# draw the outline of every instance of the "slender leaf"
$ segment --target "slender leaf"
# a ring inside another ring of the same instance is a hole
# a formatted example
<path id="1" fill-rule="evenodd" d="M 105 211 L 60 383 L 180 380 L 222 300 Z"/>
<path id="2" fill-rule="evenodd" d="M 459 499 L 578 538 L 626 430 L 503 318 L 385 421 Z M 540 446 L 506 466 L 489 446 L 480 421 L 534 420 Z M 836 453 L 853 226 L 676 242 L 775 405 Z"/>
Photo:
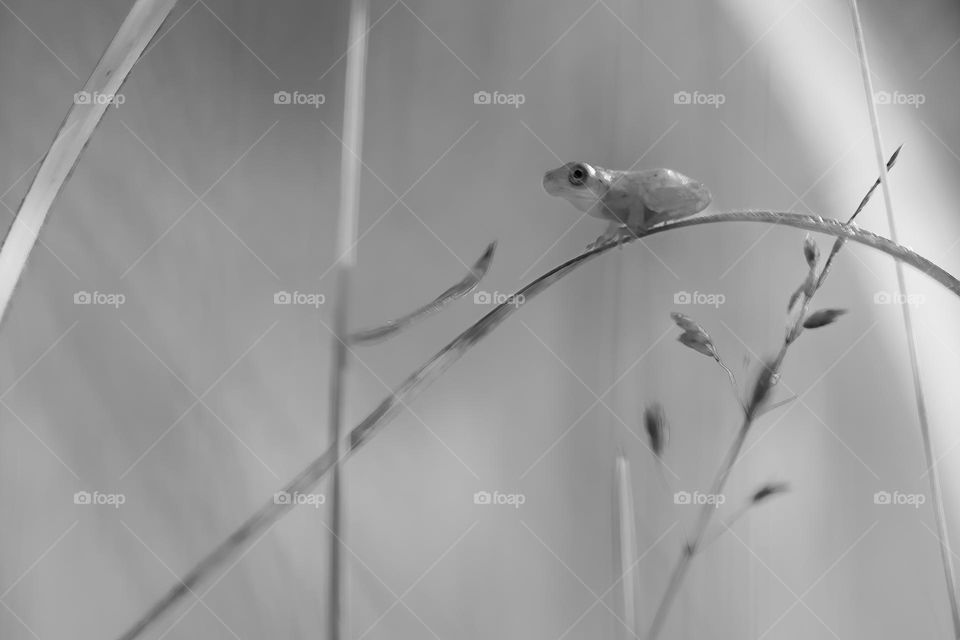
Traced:
<path id="1" fill-rule="evenodd" d="M 135 64 L 178 0 L 137 0 L 90 76 L 81 93 L 87 100 L 75 99 L 42 162 L 19 208 L 12 224 L 0 247 L 0 321 L 4 316 L 43 225 L 53 204 L 110 104 L 107 100 L 92 99 L 96 96 L 116 96 Z"/>
<path id="2" fill-rule="evenodd" d="M 391 337 L 420 320 L 439 311 L 453 301 L 469 293 L 475 289 L 486 274 L 492 262 L 496 246 L 496 241 L 489 245 L 464 278 L 443 292 L 434 300 L 406 315 L 388 322 L 380 326 L 356 332 L 350 336 L 349 342 L 353 344 L 371 344 Z"/>

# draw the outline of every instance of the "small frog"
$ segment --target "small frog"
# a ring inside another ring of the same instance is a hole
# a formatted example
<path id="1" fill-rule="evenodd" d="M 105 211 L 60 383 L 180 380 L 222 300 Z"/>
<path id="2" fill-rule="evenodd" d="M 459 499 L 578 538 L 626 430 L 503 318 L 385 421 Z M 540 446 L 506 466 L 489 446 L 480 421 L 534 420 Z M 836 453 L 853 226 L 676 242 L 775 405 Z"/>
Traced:
<path id="1" fill-rule="evenodd" d="M 619 244 L 639 231 L 665 221 L 686 217 L 701 212 L 710 204 L 711 197 L 707 188 L 699 182 L 673 170 L 664 168 L 632 171 L 609 170 L 582 162 L 572 162 L 545 173 L 543 180 L 544 189 L 551 195 L 565 198 L 579 210 L 611 222 L 607 231 L 586 248 L 591 249 L 615 241 Z"/>

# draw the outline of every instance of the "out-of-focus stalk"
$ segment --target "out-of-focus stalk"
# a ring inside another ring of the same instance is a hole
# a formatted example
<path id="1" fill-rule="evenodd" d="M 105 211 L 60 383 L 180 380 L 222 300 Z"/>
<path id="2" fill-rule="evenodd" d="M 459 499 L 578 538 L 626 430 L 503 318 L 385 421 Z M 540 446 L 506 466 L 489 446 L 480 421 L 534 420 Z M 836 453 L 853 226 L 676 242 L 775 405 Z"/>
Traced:
<path id="1" fill-rule="evenodd" d="M 175 5 L 177 0 L 138 0 L 133 6 L 81 91 L 74 95 L 74 101 L 41 164 L 0 247 L 0 321 L 5 314 L 49 211 L 111 103 L 102 97 L 115 97 L 137 61 Z"/>
<path id="2" fill-rule="evenodd" d="M 343 514 L 344 510 L 340 461 L 343 456 L 340 434 L 342 429 L 344 389 L 346 371 L 349 309 L 352 271 L 356 263 L 356 247 L 358 231 L 358 213 L 363 133 L 365 77 L 367 48 L 368 0 L 351 0 L 343 123 L 339 217 L 337 229 L 337 257 L 333 328 L 333 353 L 330 383 L 329 441 L 337 460 L 332 470 L 329 488 L 331 513 L 330 570 L 328 585 L 328 639 L 339 640 L 346 636 L 342 617 L 344 609 L 343 599 L 346 591 L 345 577 L 342 565 Z"/>
<path id="3" fill-rule="evenodd" d="M 901 303 L 901 308 L 911 368 L 920 431 L 925 457 L 931 492 L 931 498 L 940 545 L 940 553 L 947 585 L 947 593 L 951 611 L 955 638 L 960 639 L 960 608 L 953 559 L 947 528 L 939 474 L 934 456 L 922 383 L 910 305 Z M 887 170 L 884 164 L 882 142 L 862 24 L 856 0 L 850 0 L 850 5 L 875 149 L 891 240 L 898 244 L 898 237 L 888 181 Z M 897 261 L 895 267 L 899 291 L 902 300 L 908 299 L 903 266 Z"/>

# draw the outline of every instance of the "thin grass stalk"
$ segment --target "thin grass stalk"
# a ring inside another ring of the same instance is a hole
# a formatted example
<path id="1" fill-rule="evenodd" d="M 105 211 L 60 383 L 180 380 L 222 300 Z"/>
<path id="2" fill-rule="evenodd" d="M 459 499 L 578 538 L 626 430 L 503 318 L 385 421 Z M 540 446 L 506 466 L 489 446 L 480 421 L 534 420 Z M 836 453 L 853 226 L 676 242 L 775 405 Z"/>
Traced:
<path id="1" fill-rule="evenodd" d="M 4 317 L 41 229 L 55 200 L 66 182 L 106 111 L 112 105 L 93 96 L 116 96 L 139 58 L 175 5 L 177 0 L 137 0 L 131 9 L 94 69 L 79 95 L 87 97 L 85 101 L 75 99 L 42 162 L 0 247 L 0 322 Z"/>
<path id="2" fill-rule="evenodd" d="M 584 252 L 549 271 L 521 289 L 462 333 L 414 372 L 351 431 L 349 445 L 342 458 L 347 459 L 376 434 L 404 406 L 410 403 L 472 347 L 535 297 L 587 262 L 613 249 L 615 245 L 606 245 Z M 747 222 L 779 225 L 827 234 L 879 250 L 916 268 L 960 298 L 960 281 L 932 262 L 909 249 L 856 226 L 817 216 L 783 212 L 744 211 L 716 214 L 672 222 L 638 232 L 637 239 L 684 228 L 720 223 Z M 271 498 L 187 573 L 121 636 L 120 640 L 133 640 L 182 600 L 198 591 L 201 585 L 231 560 L 248 549 L 266 534 L 292 508 L 292 504 L 277 504 Z M 339 460 L 334 448 L 328 448 L 321 456 L 314 460 L 281 490 L 290 493 L 308 493 L 319 483 Z M 629 237 L 622 244 L 628 244 L 635 239 Z"/>
<path id="3" fill-rule="evenodd" d="M 807 258 L 810 269 L 807 282 L 811 283 L 812 287 L 802 286 L 802 303 L 793 326 L 786 333 L 780 349 L 772 361 L 764 363 L 750 398 L 744 408 L 744 420 L 714 480 L 710 492 L 714 496 L 722 493 L 728 478 L 739 456 L 753 423 L 764 413 L 764 406 L 771 390 L 777 383 L 784 360 L 790 347 L 802 334 L 812 298 L 824 283 L 831 261 L 842 247 L 843 237 L 839 236 L 819 278 L 813 277 L 819 251 L 809 238 L 811 254 Z M 716 509 L 711 505 L 705 505 L 700 511 L 692 540 L 688 540 L 675 566 L 650 626 L 647 640 L 656 640 L 664 625 L 694 556 L 702 544 Z M 868 191 L 850 221 L 860 212 L 875 190 L 876 183 Z M 899 152 L 899 148 L 890 159 L 892 165 Z M 805 253 L 809 249 L 805 242 Z"/>
<path id="4" fill-rule="evenodd" d="M 630 466 L 624 453 L 621 449 L 617 454 L 615 460 L 614 524 L 615 542 L 615 566 L 620 576 L 620 587 L 621 599 L 620 606 L 625 638 L 636 638 L 638 630 L 636 611 L 636 595 L 637 587 L 636 566 L 639 562 L 637 555 L 634 504 Z"/>
<path id="5" fill-rule="evenodd" d="M 712 505 L 705 505 L 700 511 L 692 539 L 684 547 L 672 573 L 666 589 L 656 611 L 648 633 L 648 640 L 655 640 L 661 631 L 695 554 L 700 547 L 716 508 Z M 712 485 L 710 495 L 720 495 L 737 460 L 763 400 L 755 396 L 746 407 L 744 419 Z M 789 344 L 786 340 L 770 370 L 761 373 L 761 375 L 775 375 L 781 366 Z"/>
<path id="6" fill-rule="evenodd" d="M 333 324 L 332 360 L 331 364 L 329 441 L 338 461 L 342 456 L 341 433 L 346 369 L 348 354 L 347 342 L 352 270 L 356 264 L 364 110 L 365 78 L 367 48 L 368 0 L 352 0 L 349 21 L 349 41 L 351 45 L 347 55 L 341 162 L 340 205 L 337 242 L 336 291 Z M 347 636 L 344 627 L 344 599 L 346 591 L 346 582 L 342 563 L 344 505 L 340 463 L 335 463 L 329 484 L 331 517 L 330 523 L 330 572 L 328 584 L 328 639 L 337 640 Z"/>
<path id="7" fill-rule="evenodd" d="M 956 577 L 943 500 L 939 473 L 934 455 L 923 387 L 910 305 L 901 303 L 901 308 L 912 375 L 919 426 L 927 468 L 936 526 L 938 535 L 941 560 L 943 566 L 955 637 L 960 640 L 960 600 L 958 596 Z M 857 0 L 849 0 L 856 39 L 860 65 L 873 137 L 875 152 L 880 171 L 880 177 L 891 241 L 899 242 L 886 168 L 883 162 L 883 146 L 863 30 Z M 898 288 L 902 300 L 908 300 L 904 270 L 898 261 L 895 265 Z"/>

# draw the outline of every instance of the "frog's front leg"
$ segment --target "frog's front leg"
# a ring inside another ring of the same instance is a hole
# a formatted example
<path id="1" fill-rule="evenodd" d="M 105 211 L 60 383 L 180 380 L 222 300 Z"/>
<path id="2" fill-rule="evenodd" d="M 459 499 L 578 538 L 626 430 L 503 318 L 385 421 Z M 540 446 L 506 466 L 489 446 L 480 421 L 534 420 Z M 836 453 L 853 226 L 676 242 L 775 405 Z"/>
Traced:
<path id="1" fill-rule="evenodd" d="M 630 230 L 628 226 L 618 221 L 614 222 L 610 222 L 606 231 L 593 242 L 587 245 L 586 250 L 592 250 L 608 244 L 616 243 L 619 246 L 627 239 L 635 237 L 636 234 Z"/>
<path id="2" fill-rule="evenodd" d="M 640 204 L 620 213 L 622 217 L 618 217 L 610 222 L 605 233 L 587 247 L 588 251 L 615 241 L 618 247 L 626 241 L 636 238 L 638 233 L 646 227 L 646 212 L 644 207 Z"/>

